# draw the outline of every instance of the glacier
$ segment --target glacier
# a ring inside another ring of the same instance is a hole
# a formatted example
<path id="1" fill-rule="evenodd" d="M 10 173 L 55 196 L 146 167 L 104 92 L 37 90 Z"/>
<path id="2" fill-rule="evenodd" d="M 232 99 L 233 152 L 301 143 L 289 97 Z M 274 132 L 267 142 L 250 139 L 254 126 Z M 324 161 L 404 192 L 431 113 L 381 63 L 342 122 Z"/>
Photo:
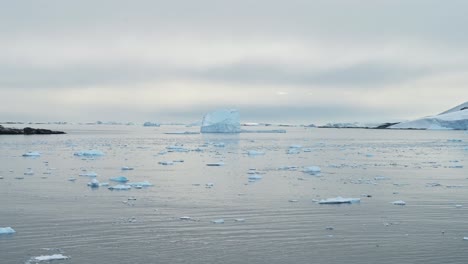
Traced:
<path id="1" fill-rule="evenodd" d="M 203 118 L 202 125 L 200 129 L 201 133 L 241 133 L 240 124 L 240 116 L 238 111 L 234 109 L 222 109 L 206 114 Z"/>

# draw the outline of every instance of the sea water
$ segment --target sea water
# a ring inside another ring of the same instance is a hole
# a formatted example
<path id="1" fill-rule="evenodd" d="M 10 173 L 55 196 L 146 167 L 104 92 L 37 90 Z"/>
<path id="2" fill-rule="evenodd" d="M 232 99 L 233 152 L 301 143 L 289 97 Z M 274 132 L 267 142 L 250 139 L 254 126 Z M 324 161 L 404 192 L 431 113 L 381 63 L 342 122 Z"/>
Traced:
<path id="1" fill-rule="evenodd" d="M 66 131 L 65 135 L 0 136 L 0 227 L 12 227 L 17 233 L 0 236 L 0 263 L 26 263 L 37 256 L 62 254 L 68 258 L 53 263 L 310 263 L 466 263 L 468 256 L 468 242 L 462 239 L 468 236 L 468 138 L 462 131 L 426 131 L 343 129 L 323 129 L 288 127 L 286 133 L 196 134 L 164 134 L 169 132 L 198 130 L 181 126 L 141 127 L 136 126 L 63 125 L 43 127 Z M 111 191 L 105 186 L 91 188 L 88 184 L 93 178 L 78 175 L 95 172 L 97 181 L 117 185 L 110 178 L 124 176 L 131 182 L 148 182 L 153 186 L 141 186 L 125 191 Z M 360 198 L 360 203 L 338 204 L 318 204 L 320 200 L 338 196 Z M 77 151 L 97 150 L 105 154 L 100 156 L 74 156 Z M 318 174 L 305 173 L 312 165 L 321 169 Z M 29 151 L 41 153 L 36 157 L 22 157 Z M 406 205 L 394 205 L 394 201 L 404 201 Z M 248 155 L 256 150 L 263 155 Z M 172 161 L 167 165 L 161 165 L 162 161 Z M 24 175 L 31 170 L 34 175 Z M 122 170 L 123 166 L 133 170 Z"/>

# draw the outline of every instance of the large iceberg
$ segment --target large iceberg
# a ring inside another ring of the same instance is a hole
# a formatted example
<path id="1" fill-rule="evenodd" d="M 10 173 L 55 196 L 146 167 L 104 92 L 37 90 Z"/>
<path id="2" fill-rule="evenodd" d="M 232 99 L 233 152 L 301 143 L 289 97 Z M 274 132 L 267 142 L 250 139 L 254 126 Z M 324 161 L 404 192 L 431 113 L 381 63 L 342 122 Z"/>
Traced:
<path id="1" fill-rule="evenodd" d="M 467 102 L 456 107 L 446 111 L 438 115 L 426 117 L 406 122 L 404 122 L 388 127 L 394 129 L 441 129 L 464 130 L 468 130 L 468 102 Z"/>
<path id="2" fill-rule="evenodd" d="M 240 116 L 238 111 L 234 109 L 222 109 L 217 111 L 206 114 L 203 119 L 202 124 L 200 131 L 202 133 L 241 133 L 240 124 Z"/>

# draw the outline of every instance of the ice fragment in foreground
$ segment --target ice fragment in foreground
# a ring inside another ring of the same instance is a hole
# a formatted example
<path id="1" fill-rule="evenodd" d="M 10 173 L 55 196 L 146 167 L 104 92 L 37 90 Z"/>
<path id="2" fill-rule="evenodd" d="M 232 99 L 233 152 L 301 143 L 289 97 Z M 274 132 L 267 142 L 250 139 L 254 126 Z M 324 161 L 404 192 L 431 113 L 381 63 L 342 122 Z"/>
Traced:
<path id="1" fill-rule="evenodd" d="M 350 203 L 358 203 L 360 202 L 360 198 L 345 198 L 338 196 L 339 197 L 333 198 L 323 199 L 318 202 L 320 204 L 333 204 Z"/>
<path id="2" fill-rule="evenodd" d="M 12 234 L 16 232 L 13 228 L 9 227 L 3 227 L 5 228 L 0 228 L 0 235 L 3 234 Z"/>
<path id="3" fill-rule="evenodd" d="M 32 258 L 32 260 L 38 262 L 42 261 L 46 261 L 48 262 L 54 260 L 60 260 L 69 259 L 69 257 L 61 254 L 55 254 L 51 255 L 43 255 L 36 257 Z"/>
<path id="4" fill-rule="evenodd" d="M 223 109 L 216 111 L 212 112 L 205 115 L 203 119 L 202 124 L 200 131 L 202 133 L 241 133 L 240 126 L 240 119 L 239 112 L 234 109 Z"/>

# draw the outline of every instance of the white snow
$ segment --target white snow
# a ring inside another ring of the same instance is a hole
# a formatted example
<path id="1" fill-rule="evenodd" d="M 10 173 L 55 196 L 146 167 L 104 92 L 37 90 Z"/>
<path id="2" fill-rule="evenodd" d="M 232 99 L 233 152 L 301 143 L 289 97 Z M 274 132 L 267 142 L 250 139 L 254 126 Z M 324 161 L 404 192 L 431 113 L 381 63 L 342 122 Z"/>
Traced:
<path id="1" fill-rule="evenodd" d="M 13 228 L 9 227 L 3 227 L 5 228 L 0 228 L 0 235 L 3 234 L 12 234 L 16 232 Z"/>
<path id="2" fill-rule="evenodd" d="M 222 109 L 206 114 L 203 119 L 202 124 L 200 131 L 202 133 L 241 133 L 240 124 L 240 119 L 239 112 L 234 109 Z"/>
<path id="3" fill-rule="evenodd" d="M 426 117 L 406 122 L 404 122 L 388 127 L 394 129 L 441 129 L 468 130 L 468 109 L 463 110 L 455 111 L 447 111 L 439 115 Z"/>
<path id="4" fill-rule="evenodd" d="M 360 198 L 344 198 L 339 196 L 335 198 L 333 198 L 323 199 L 318 202 L 320 204 L 333 204 L 350 203 L 358 203 L 360 202 Z"/>

